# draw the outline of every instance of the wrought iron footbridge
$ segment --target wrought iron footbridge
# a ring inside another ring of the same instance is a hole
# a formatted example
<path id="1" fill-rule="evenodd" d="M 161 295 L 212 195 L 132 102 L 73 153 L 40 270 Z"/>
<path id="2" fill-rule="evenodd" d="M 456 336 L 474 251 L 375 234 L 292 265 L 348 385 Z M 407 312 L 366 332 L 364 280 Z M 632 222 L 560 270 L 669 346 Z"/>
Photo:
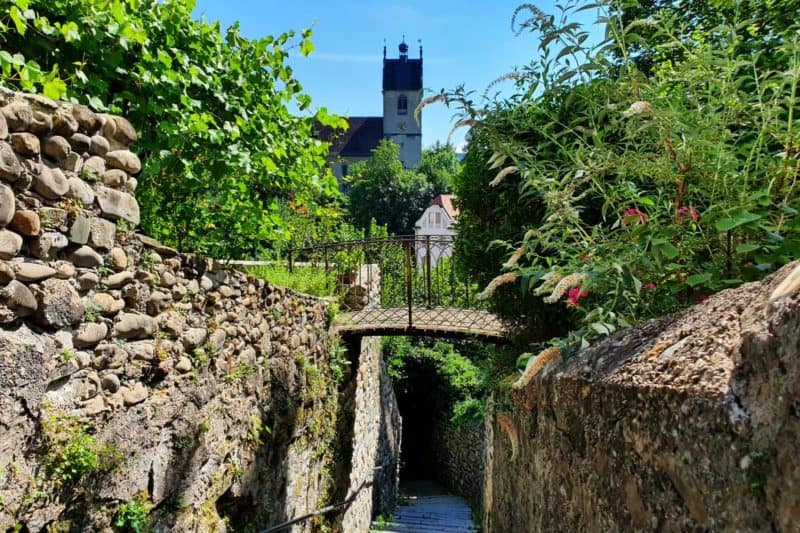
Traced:
<path id="1" fill-rule="evenodd" d="M 330 242 L 288 252 L 290 271 L 300 267 L 325 269 L 327 282 L 335 285 L 336 293 L 342 298 L 344 314 L 336 320 L 334 327 L 340 334 L 362 336 L 401 335 L 457 337 L 478 337 L 496 341 L 504 341 L 509 333 L 509 326 L 488 310 L 485 302 L 477 298 L 479 287 L 459 273 L 454 238 L 448 235 L 438 236 L 400 236 L 352 241 Z"/>

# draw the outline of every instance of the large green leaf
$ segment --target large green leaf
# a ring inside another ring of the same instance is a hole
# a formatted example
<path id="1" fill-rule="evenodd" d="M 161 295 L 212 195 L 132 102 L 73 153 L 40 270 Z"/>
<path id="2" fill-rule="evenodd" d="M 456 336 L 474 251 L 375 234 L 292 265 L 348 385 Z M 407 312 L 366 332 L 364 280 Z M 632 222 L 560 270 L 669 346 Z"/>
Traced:
<path id="1" fill-rule="evenodd" d="M 686 284 L 692 287 L 696 287 L 705 284 L 712 279 L 713 275 L 710 273 L 702 273 L 689 276 L 686 280 Z"/>
<path id="2" fill-rule="evenodd" d="M 746 212 L 742 212 L 730 218 L 724 218 L 719 220 L 715 223 L 715 227 L 718 231 L 723 232 L 729 231 L 737 227 L 757 221 L 761 219 L 763 215 Z"/>

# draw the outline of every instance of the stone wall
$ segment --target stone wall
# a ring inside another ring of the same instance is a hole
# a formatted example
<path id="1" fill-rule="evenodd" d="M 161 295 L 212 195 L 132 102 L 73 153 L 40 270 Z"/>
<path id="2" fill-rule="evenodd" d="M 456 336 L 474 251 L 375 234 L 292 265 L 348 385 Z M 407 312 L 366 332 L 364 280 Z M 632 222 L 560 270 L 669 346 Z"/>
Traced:
<path id="1" fill-rule="evenodd" d="M 354 494 L 361 489 L 351 505 L 347 508 L 342 521 L 342 531 L 367 532 L 373 516 L 380 514 L 379 507 L 394 509 L 397 491 L 400 441 L 400 420 L 393 392 L 387 378 L 381 355 L 380 337 L 365 337 L 360 340 L 361 348 L 355 402 L 355 419 L 352 458 L 348 494 Z M 368 385 L 380 383 L 388 385 L 390 395 L 385 387 Z"/>
<path id="2" fill-rule="evenodd" d="M 620 333 L 565 362 L 552 361 L 514 393 L 515 409 L 495 411 L 488 424 L 484 528 L 486 532 L 659 530 L 664 531 L 796 531 L 800 520 L 800 459 L 796 453 L 800 427 L 800 269 L 795 262 L 765 281 L 722 292 L 689 310 Z"/>
<path id="3" fill-rule="evenodd" d="M 100 531 L 125 518 L 120 506 L 147 511 L 157 530 L 209 531 L 270 526 L 330 504 L 336 495 L 336 450 L 348 449 L 348 437 L 381 423 L 381 375 L 375 371 L 375 356 L 370 355 L 351 370 L 363 379 L 348 386 L 349 375 L 328 334 L 328 302 L 278 288 L 197 257 L 180 253 L 133 231 L 140 218 L 134 193 L 141 161 L 128 149 L 137 136 L 125 118 L 95 113 L 85 107 L 2 90 L 0 94 L 0 529 Z M 353 387 L 375 403 L 356 425 L 339 431 L 352 417 L 343 411 Z M 297 532 L 317 529 L 336 518 L 322 517 L 292 528 Z"/>
<path id="4" fill-rule="evenodd" d="M 445 421 L 439 421 L 434 428 L 432 440 L 436 466 L 435 479 L 453 493 L 467 499 L 474 508 L 481 508 L 483 504 L 484 458 L 484 428 L 483 424 L 463 425 L 458 425 Z"/>
<path id="5" fill-rule="evenodd" d="M 360 353 L 356 384 L 353 399 L 355 413 L 351 470 L 349 474 L 348 495 L 358 494 L 343 516 L 341 524 L 343 531 L 368 531 L 371 519 L 378 514 L 388 514 L 394 509 L 398 493 L 400 451 L 402 423 L 391 380 L 382 357 L 380 337 L 356 337 L 351 340 Z M 352 310 L 359 310 L 380 304 L 380 272 L 377 265 L 363 265 L 345 298 L 345 306 Z"/>
<path id="6" fill-rule="evenodd" d="M 399 478 L 402 429 L 402 421 L 391 377 L 389 375 L 385 361 L 380 357 L 380 401 L 381 409 L 374 482 L 376 489 L 373 493 L 372 516 L 387 515 L 393 511 L 397 503 Z"/>

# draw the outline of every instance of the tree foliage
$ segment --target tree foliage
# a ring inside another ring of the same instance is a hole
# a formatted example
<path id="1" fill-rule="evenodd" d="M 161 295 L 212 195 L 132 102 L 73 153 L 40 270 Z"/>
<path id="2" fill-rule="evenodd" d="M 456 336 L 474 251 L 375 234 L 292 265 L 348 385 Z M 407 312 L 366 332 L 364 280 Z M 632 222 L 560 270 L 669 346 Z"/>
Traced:
<path id="1" fill-rule="evenodd" d="M 382 140 L 370 159 L 356 163 L 351 168 L 349 180 L 351 186 L 349 202 L 349 210 L 354 224 L 359 228 L 368 229 L 373 220 L 380 225 L 386 225 L 390 234 L 407 234 L 413 231 L 413 225 L 433 196 L 433 189 L 424 175 L 412 170 L 404 169 L 399 158 L 399 147 L 390 140 Z"/>
<path id="2" fill-rule="evenodd" d="M 666 8 L 648 14 L 648 20 L 624 20 L 626 3 L 599 6 L 607 38 L 595 46 L 572 15 L 579 9 L 599 7 L 571 1 L 552 16 L 527 3 L 515 11 L 517 26 L 536 35 L 540 59 L 516 71 L 516 95 L 477 106 L 461 88 L 438 98 L 463 108 L 461 119 L 476 123 L 471 149 L 476 155 L 455 183 L 462 205 L 461 247 L 472 251 L 476 263 L 491 245 L 504 247 L 506 260 L 486 289 L 488 295 L 505 283 L 540 301 L 520 311 L 534 315 L 558 314 L 571 320 L 571 334 L 555 342 L 568 351 L 638 320 L 662 314 L 701 300 L 712 292 L 755 279 L 800 256 L 800 200 L 796 191 L 800 172 L 800 105 L 800 25 L 790 17 L 768 27 L 751 18 L 740 2 L 704 3 L 683 20 Z M 633 49 L 651 51 L 652 62 L 643 67 Z M 489 241 L 491 226 L 501 228 L 499 244 Z M 779 16 L 784 5 L 776 2 L 762 4 Z M 716 3 L 732 7 L 722 17 Z M 480 205 L 481 190 L 492 206 Z"/>
<path id="3" fill-rule="evenodd" d="M 432 147 L 422 151 L 421 160 L 419 165 L 416 170 L 421 174 L 425 175 L 432 188 L 432 192 L 433 196 L 444 193 L 451 193 L 453 190 L 453 183 L 454 177 L 458 174 L 461 165 L 455 153 L 453 146 L 449 144 L 442 144 L 437 141 Z"/>
<path id="4" fill-rule="evenodd" d="M 701 36 L 701 40 L 725 45 L 727 31 L 718 31 L 724 28 L 737 34 L 738 55 L 761 52 L 761 61 L 770 62 L 770 51 L 777 49 L 784 34 L 795 22 L 797 12 L 800 8 L 800 0 L 692 0 L 677 2 L 670 0 L 636 0 L 609 4 L 611 14 L 619 17 L 619 28 L 637 28 L 624 42 L 626 49 L 625 54 L 634 61 L 641 71 L 651 74 L 654 66 L 667 60 L 685 60 L 685 50 L 697 42 L 696 36 Z M 685 46 L 680 47 L 668 46 L 677 39 Z M 663 32 L 665 25 L 670 28 L 670 32 Z"/>
<path id="5" fill-rule="evenodd" d="M 406 337 L 385 337 L 382 347 L 383 355 L 387 363 L 387 370 L 395 382 L 395 386 L 400 390 L 415 386 L 419 377 L 413 375 L 413 370 L 419 372 L 421 367 L 435 374 L 440 385 L 434 393 L 440 400 L 442 405 L 430 405 L 431 409 L 441 409 L 440 415 L 445 415 L 448 420 L 455 423 L 468 425 L 481 422 L 483 418 L 487 394 L 491 376 L 491 368 L 485 355 L 493 349 L 475 342 L 463 341 L 454 343 Z"/>
<path id="6" fill-rule="evenodd" d="M 287 107 L 292 103 L 304 111 L 312 104 L 286 62 L 291 49 L 306 55 L 312 51 L 311 30 L 252 40 L 244 38 L 235 24 L 223 32 L 218 24 L 192 19 L 193 0 L 0 0 L 0 83 L 88 104 L 95 109 L 125 115 L 141 135 L 137 146 L 144 163 L 138 195 L 141 204 L 143 230 L 179 248 L 220 256 L 254 255 L 289 236 L 289 227 L 281 215 L 287 208 L 317 218 L 335 214 L 338 192 L 335 180 L 324 165 L 328 146 L 312 138 L 313 121 L 334 127 L 344 127 L 344 121 L 320 109 L 314 117 L 294 117 Z"/>

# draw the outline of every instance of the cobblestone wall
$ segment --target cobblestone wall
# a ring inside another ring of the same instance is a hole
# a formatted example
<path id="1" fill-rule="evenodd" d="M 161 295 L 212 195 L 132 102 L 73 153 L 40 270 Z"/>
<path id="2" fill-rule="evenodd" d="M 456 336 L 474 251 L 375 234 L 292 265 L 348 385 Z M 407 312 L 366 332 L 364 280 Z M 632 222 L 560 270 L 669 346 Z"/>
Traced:
<path id="1" fill-rule="evenodd" d="M 483 503 L 484 449 L 484 424 L 464 425 L 457 425 L 444 421 L 439 421 L 435 426 L 433 436 L 433 442 L 436 467 L 435 477 L 437 481 L 452 492 L 467 499 L 473 507 L 480 508 Z"/>
<path id="2" fill-rule="evenodd" d="M 566 531 L 796 531 L 800 520 L 800 460 L 796 452 L 800 429 L 800 268 L 796 262 L 766 280 L 719 293 L 691 309 L 618 334 L 564 363 L 553 360 L 514 393 L 515 409 L 494 412 L 488 424 L 484 531 L 493 532 Z"/>
<path id="3" fill-rule="evenodd" d="M 334 376 L 343 370 L 328 334 L 328 301 L 283 290 L 189 254 L 183 254 L 135 232 L 140 210 L 134 194 L 142 163 L 129 148 L 138 136 L 123 117 L 95 113 L 85 107 L 0 89 L 0 529 L 102 531 L 121 519 L 121 505 L 135 505 L 147 512 L 156 529 L 180 531 L 225 531 L 229 526 L 262 528 L 329 505 L 337 481 L 330 476 L 336 451 L 352 444 L 336 431 L 347 402 Z M 350 435 L 362 435 L 363 426 L 376 434 L 381 420 L 381 376 L 376 365 L 380 357 L 371 352 L 349 371 L 362 378 L 356 386 L 367 403 Z M 319 519 L 293 528 L 300 532 L 324 526 Z"/>

